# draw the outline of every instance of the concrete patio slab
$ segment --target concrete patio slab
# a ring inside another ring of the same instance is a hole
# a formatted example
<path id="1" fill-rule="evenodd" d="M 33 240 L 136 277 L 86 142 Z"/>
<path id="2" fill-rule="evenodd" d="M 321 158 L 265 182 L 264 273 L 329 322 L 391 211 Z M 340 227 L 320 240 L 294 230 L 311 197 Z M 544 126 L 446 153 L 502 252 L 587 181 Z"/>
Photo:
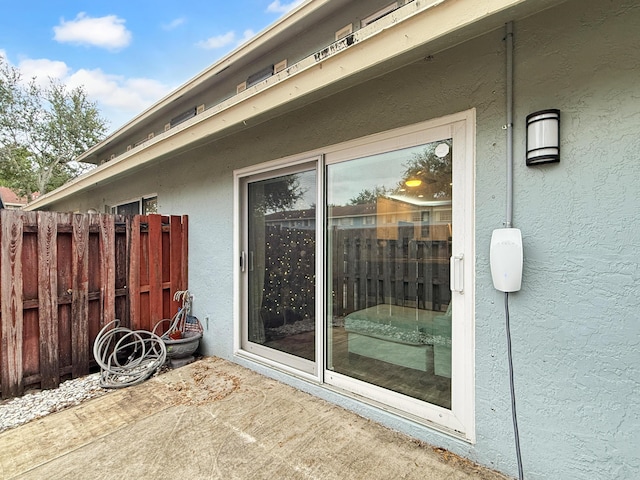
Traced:
<path id="1" fill-rule="evenodd" d="M 505 480 L 505 476 L 478 466 L 452 455 L 443 455 L 429 447 L 331 404 L 237 365 L 217 358 L 206 358 L 156 377 L 140 385 L 111 392 L 104 396 L 0 434 L 0 477 L 4 479 L 164 479 L 340 479 L 458 479 Z"/>

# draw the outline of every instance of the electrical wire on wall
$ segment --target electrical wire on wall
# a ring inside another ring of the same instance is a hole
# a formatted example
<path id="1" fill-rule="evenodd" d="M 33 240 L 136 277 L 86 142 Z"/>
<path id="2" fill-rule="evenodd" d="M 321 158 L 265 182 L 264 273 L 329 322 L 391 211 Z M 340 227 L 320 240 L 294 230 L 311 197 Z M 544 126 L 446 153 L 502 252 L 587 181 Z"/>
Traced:
<path id="1" fill-rule="evenodd" d="M 512 228 L 513 204 L 513 23 L 509 21 L 506 25 L 506 69 L 507 83 L 506 88 L 507 106 L 507 122 L 506 126 L 507 134 L 507 200 L 505 228 Z M 524 479 L 517 419 L 512 352 L 512 347 L 510 327 L 509 308 L 509 295 L 506 290 L 504 294 L 505 310 L 505 322 L 507 346 L 511 403 L 512 416 L 518 473 L 519 480 Z"/>
<path id="2" fill-rule="evenodd" d="M 517 420 L 514 381 L 513 365 L 512 356 L 512 346 L 510 328 L 509 305 L 509 293 L 505 291 L 504 296 L 505 313 L 506 325 L 507 347 L 509 370 L 512 417 L 514 433 L 518 472 L 518 478 L 522 480 L 524 479 L 521 453 L 519 435 Z"/>

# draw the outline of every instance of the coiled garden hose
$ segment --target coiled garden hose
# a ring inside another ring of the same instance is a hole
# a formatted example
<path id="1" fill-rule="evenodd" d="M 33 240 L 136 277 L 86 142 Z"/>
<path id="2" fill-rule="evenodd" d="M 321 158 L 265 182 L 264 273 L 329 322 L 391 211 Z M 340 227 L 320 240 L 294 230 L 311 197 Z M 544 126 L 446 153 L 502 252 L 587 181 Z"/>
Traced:
<path id="1" fill-rule="evenodd" d="M 143 330 L 134 331 L 119 325 L 121 321 L 116 319 L 103 327 L 97 335 L 93 348 L 93 355 L 101 370 L 100 386 L 104 388 L 123 388 L 141 383 L 152 376 L 165 363 L 167 353 L 164 341 L 158 336 L 151 332 Z"/>

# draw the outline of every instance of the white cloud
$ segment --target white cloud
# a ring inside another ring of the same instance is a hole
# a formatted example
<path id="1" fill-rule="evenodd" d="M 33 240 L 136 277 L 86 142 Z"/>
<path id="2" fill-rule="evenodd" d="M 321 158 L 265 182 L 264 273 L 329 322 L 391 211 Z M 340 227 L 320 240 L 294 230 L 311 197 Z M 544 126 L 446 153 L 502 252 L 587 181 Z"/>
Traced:
<path id="1" fill-rule="evenodd" d="M 163 24 L 162 27 L 163 29 L 168 31 L 173 30 L 186 23 L 186 18 L 182 17 L 173 20 L 169 23 L 167 24 Z"/>
<path id="2" fill-rule="evenodd" d="M 35 77 L 36 84 L 45 87 L 49 85 L 49 78 L 57 80 L 69 88 L 82 87 L 87 94 L 90 100 L 96 102 L 101 113 L 109 122 L 110 130 L 120 126 L 169 93 L 174 87 L 149 78 L 130 78 L 120 75 L 115 75 L 106 73 L 100 69 L 80 69 L 75 71 L 63 62 L 46 59 L 22 59 L 17 66 L 22 75 L 23 81 L 28 82 Z M 0 49 L 0 55 L 6 59 L 6 53 Z"/>
<path id="3" fill-rule="evenodd" d="M 201 48 L 209 50 L 219 49 L 230 46 L 238 46 L 250 40 L 255 36 L 255 32 L 250 29 L 247 29 L 239 39 L 234 31 L 230 31 L 225 34 L 209 38 L 209 39 L 199 42 L 195 45 Z"/>
<path id="4" fill-rule="evenodd" d="M 95 46 L 112 50 L 116 50 L 128 46 L 131 41 L 132 35 L 124 26 L 125 20 L 114 15 L 110 15 L 103 17 L 89 17 L 83 11 L 76 16 L 74 20 L 66 21 L 62 19 L 60 25 L 54 27 L 54 39 L 59 42 L 66 43 Z"/>
<path id="5" fill-rule="evenodd" d="M 125 110 L 133 114 L 138 113 L 168 93 L 168 87 L 153 79 L 141 78 L 127 78 L 123 76 L 107 74 L 100 69 L 89 70 L 81 69 L 67 77 L 65 84 L 71 88 L 82 86 L 89 96 L 105 106 Z"/>
<path id="6" fill-rule="evenodd" d="M 255 32 L 253 30 L 249 29 L 248 29 L 244 31 L 242 38 L 238 41 L 238 45 L 244 43 L 249 40 L 253 38 L 255 36 Z"/>
<path id="7" fill-rule="evenodd" d="M 22 76 L 25 81 L 30 81 L 35 78 L 35 83 L 40 86 L 44 87 L 49 85 L 49 78 L 61 80 L 65 79 L 71 70 L 64 62 L 45 59 L 23 59 L 18 66 L 19 71 L 22 73 Z"/>
<path id="8" fill-rule="evenodd" d="M 236 36 L 234 31 L 230 31 L 222 35 L 211 37 L 208 39 L 197 43 L 196 46 L 209 50 L 222 48 L 231 44 L 235 43 Z"/>
<path id="9" fill-rule="evenodd" d="M 147 78 L 127 78 L 123 76 L 107 74 L 100 69 L 89 70 L 80 69 L 69 76 L 65 82 L 70 88 L 82 86 L 92 100 L 96 101 L 104 117 L 108 119 L 112 129 L 119 127 L 147 108 L 170 92 L 172 88 L 158 81 Z"/>
<path id="10" fill-rule="evenodd" d="M 279 13 L 283 14 L 288 12 L 292 10 L 299 5 L 303 3 L 304 0 L 294 0 L 288 3 L 283 4 L 278 0 L 274 0 L 267 8 L 267 12 L 274 13 Z"/>

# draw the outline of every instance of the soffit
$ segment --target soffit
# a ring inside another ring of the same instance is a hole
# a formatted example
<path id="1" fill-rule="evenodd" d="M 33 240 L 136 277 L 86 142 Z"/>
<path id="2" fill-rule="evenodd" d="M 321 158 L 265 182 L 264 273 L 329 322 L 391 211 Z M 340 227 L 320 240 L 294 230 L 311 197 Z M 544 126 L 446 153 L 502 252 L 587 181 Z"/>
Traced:
<path id="1" fill-rule="evenodd" d="M 446 0 L 426 2 L 415 0 L 402 8 L 413 8 L 413 12 L 399 20 L 397 16 L 390 15 L 378 21 L 370 31 L 360 31 L 362 40 L 356 39 L 350 46 L 325 54 L 321 52 L 256 85 L 134 149 L 99 167 L 33 202 L 28 206 L 29 210 L 40 208 L 73 194 L 127 175 L 182 152 L 219 139 L 247 128 L 252 128 L 265 121 L 418 60 L 426 55 L 436 53 L 503 26 L 506 22 L 523 18 L 560 3 L 553 0 L 489 0 L 482 2 L 471 0 Z M 130 122 L 142 121 L 143 114 Z M 199 83 L 195 79 L 191 85 L 195 89 Z M 97 147 L 105 148 L 107 141 Z M 159 104 L 155 108 L 159 110 L 163 107 Z"/>

